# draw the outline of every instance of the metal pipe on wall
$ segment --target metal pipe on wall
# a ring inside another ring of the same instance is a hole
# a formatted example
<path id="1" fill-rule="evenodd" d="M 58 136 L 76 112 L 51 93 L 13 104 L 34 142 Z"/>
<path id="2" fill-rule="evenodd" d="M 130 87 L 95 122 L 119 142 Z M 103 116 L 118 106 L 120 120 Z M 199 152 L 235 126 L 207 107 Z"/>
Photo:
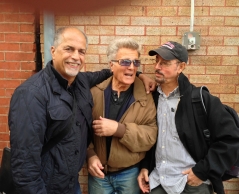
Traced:
<path id="1" fill-rule="evenodd" d="M 190 32 L 194 31 L 193 30 L 194 22 L 194 0 L 191 0 L 191 14 L 190 27 Z"/>
<path id="2" fill-rule="evenodd" d="M 50 49 L 53 44 L 55 31 L 55 18 L 53 13 L 52 12 L 44 11 L 43 15 L 43 19 L 44 37 L 44 67 L 46 66 L 47 62 L 51 60 L 52 59 Z"/>

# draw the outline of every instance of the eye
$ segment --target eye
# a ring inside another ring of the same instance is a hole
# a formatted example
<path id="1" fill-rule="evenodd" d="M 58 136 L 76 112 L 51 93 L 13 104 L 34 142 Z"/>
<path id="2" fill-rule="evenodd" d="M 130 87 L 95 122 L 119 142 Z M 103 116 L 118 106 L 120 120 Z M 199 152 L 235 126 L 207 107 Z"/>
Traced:
<path id="1" fill-rule="evenodd" d="M 67 47 L 63 49 L 68 52 L 72 52 L 74 50 L 70 47 Z"/>
<path id="2" fill-rule="evenodd" d="M 87 52 L 83 49 L 80 49 L 79 52 L 80 55 L 85 55 L 86 53 Z"/>

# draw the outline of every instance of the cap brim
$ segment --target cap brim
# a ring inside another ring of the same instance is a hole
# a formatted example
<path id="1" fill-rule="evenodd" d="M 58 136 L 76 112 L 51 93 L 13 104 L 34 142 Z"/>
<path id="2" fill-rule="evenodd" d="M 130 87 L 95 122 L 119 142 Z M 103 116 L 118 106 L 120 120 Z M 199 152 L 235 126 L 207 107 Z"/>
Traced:
<path id="1" fill-rule="evenodd" d="M 171 53 L 172 52 L 168 49 L 164 49 L 164 47 L 160 47 L 160 48 L 154 50 L 150 50 L 148 54 L 151 56 L 157 55 L 157 54 L 161 56 L 164 60 L 172 60 L 177 58 Z"/>

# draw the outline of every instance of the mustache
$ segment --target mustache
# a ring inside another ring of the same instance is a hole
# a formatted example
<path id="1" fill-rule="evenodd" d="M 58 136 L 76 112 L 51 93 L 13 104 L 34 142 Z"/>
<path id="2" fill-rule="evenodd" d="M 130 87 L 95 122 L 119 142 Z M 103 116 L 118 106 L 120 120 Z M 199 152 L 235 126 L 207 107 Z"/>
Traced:
<path id="1" fill-rule="evenodd" d="M 164 74 L 159 71 L 161 70 L 155 70 L 155 73 L 159 74 L 164 76 Z"/>
<path id="2" fill-rule="evenodd" d="M 80 65 L 81 65 L 81 62 L 76 62 L 66 61 L 66 63 L 71 64 L 72 64 L 75 65 L 73 64 Z"/>

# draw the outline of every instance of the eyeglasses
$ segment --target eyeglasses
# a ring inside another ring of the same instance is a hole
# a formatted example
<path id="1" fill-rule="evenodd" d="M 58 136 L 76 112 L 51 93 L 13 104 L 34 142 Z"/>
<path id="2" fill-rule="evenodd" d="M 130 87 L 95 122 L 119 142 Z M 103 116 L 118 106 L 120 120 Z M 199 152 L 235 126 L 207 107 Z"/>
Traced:
<path id="1" fill-rule="evenodd" d="M 141 61 L 139 60 L 134 60 L 124 59 L 121 59 L 117 60 L 110 60 L 113 62 L 117 62 L 120 64 L 118 65 L 125 66 L 130 66 L 133 61 L 133 65 L 136 67 L 139 67 L 141 65 Z"/>

